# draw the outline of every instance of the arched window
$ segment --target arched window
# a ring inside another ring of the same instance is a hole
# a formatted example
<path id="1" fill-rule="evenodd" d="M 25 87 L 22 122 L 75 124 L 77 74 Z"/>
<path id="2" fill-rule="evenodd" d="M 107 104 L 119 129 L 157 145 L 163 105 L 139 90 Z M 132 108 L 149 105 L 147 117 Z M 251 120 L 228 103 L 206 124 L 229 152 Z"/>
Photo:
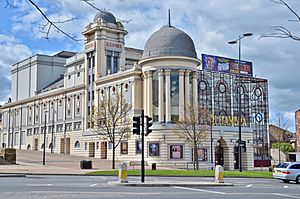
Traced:
<path id="1" fill-rule="evenodd" d="M 76 148 L 80 148 L 80 144 L 79 141 L 76 141 L 74 147 Z"/>

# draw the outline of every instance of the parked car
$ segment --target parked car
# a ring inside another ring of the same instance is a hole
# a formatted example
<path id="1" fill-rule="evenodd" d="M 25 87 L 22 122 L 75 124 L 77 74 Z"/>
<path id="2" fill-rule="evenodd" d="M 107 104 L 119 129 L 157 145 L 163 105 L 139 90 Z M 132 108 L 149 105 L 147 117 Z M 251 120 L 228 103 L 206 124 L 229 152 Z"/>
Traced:
<path id="1" fill-rule="evenodd" d="M 281 180 L 286 183 L 289 183 L 290 181 L 294 181 L 298 184 L 300 184 L 300 162 L 283 162 L 285 163 L 281 163 L 276 166 L 273 171 L 273 178 Z"/>

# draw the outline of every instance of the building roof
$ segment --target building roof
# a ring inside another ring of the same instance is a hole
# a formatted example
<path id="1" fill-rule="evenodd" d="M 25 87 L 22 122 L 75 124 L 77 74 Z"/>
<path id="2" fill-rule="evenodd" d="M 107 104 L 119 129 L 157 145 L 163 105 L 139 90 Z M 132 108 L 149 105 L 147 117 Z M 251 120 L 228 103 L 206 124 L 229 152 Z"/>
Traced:
<path id="1" fill-rule="evenodd" d="M 116 24 L 116 20 L 113 14 L 105 10 L 101 11 L 100 11 L 95 15 L 94 19 L 94 23 L 95 22 L 99 20 L 102 19 L 102 20 L 107 22 Z"/>
<path id="2" fill-rule="evenodd" d="M 196 53 L 195 48 L 193 41 L 190 36 L 183 31 L 172 26 L 170 26 L 166 25 L 161 28 L 150 36 L 145 45 L 143 54 L 142 59 L 160 56 L 185 56 L 194 58 L 198 58 Z"/>
<path id="3" fill-rule="evenodd" d="M 40 93 L 43 92 L 54 89 L 61 87 L 65 86 L 64 85 L 64 75 L 61 75 L 61 76 L 49 84 L 40 91 Z"/>
<path id="4" fill-rule="evenodd" d="M 58 53 L 53 56 L 58 57 L 68 58 L 73 56 L 77 53 L 69 51 L 68 51 L 62 51 Z"/>

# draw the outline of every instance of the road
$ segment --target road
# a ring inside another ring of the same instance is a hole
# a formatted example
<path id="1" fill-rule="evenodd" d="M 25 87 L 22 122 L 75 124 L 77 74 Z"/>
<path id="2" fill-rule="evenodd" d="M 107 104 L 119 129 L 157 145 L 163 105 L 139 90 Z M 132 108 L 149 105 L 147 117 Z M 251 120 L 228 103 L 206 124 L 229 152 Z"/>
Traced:
<path id="1" fill-rule="evenodd" d="M 29 176 L 16 178 L 15 177 L 5 178 L 0 178 L 0 198 L 11 199 L 21 198 L 24 199 L 42 199 L 47 198 L 56 199 L 73 198 L 77 199 L 88 198 L 125 198 L 136 199 L 140 198 L 147 199 L 159 198 L 182 199 L 193 199 L 198 198 L 213 199 L 217 198 L 246 199 L 274 199 L 291 198 L 300 199 L 300 185 L 293 183 L 286 184 L 273 179 L 234 178 L 225 178 L 226 182 L 234 183 L 237 186 L 229 187 L 202 188 L 188 187 L 119 187 L 107 185 L 108 181 L 114 181 L 118 178 L 109 176 Z M 212 181 L 212 178 L 184 177 L 147 177 L 146 181 Z M 140 181 L 139 177 L 131 177 L 129 181 Z"/>

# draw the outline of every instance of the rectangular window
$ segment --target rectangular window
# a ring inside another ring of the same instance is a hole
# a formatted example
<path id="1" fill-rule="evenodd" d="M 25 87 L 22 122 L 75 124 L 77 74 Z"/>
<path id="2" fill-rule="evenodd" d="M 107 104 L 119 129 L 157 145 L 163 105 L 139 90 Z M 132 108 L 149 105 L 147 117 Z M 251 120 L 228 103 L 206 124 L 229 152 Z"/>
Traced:
<path id="1" fill-rule="evenodd" d="M 111 65 L 111 56 L 109 55 L 106 56 L 107 66 L 107 74 L 111 74 L 112 72 L 112 71 L 111 68 L 112 70 Z"/>
<path id="2" fill-rule="evenodd" d="M 170 159 L 183 159 L 183 145 L 170 145 L 169 148 L 169 155 Z"/>
<path id="3" fill-rule="evenodd" d="M 95 74 L 92 74 L 92 82 L 94 82 L 95 78 Z"/>
<path id="4" fill-rule="evenodd" d="M 96 67 L 95 66 L 95 56 L 93 54 L 92 59 L 92 68 Z"/>
<path id="5" fill-rule="evenodd" d="M 160 145 L 159 147 L 159 142 L 151 142 L 153 143 L 149 143 L 149 148 L 148 146 L 149 150 L 149 156 L 160 156 L 160 147 L 159 149 Z"/>
<path id="6" fill-rule="evenodd" d="M 94 100 L 94 91 L 92 91 L 92 100 Z"/>
<path id="7" fill-rule="evenodd" d="M 70 80 L 71 79 L 71 75 L 68 75 L 68 79 Z"/>
<path id="8" fill-rule="evenodd" d="M 15 132 L 15 138 L 14 142 L 15 140 L 15 145 L 18 145 L 19 143 L 19 133 L 17 132 Z"/>
<path id="9" fill-rule="evenodd" d="M 124 154 L 128 154 L 128 142 L 121 142 L 121 154 L 126 155 Z"/>
<path id="10" fill-rule="evenodd" d="M 118 57 L 113 57 L 113 65 L 112 74 L 119 72 L 118 71 Z"/>
<path id="11" fill-rule="evenodd" d="M 91 84 L 91 76 L 89 74 L 88 80 L 88 84 Z"/>
<path id="12" fill-rule="evenodd" d="M 78 72 L 77 75 L 77 77 L 80 77 L 80 72 Z"/>
<path id="13" fill-rule="evenodd" d="M 21 145 L 25 145 L 25 139 L 26 139 L 25 135 L 25 131 L 22 131 L 21 134 Z"/>

